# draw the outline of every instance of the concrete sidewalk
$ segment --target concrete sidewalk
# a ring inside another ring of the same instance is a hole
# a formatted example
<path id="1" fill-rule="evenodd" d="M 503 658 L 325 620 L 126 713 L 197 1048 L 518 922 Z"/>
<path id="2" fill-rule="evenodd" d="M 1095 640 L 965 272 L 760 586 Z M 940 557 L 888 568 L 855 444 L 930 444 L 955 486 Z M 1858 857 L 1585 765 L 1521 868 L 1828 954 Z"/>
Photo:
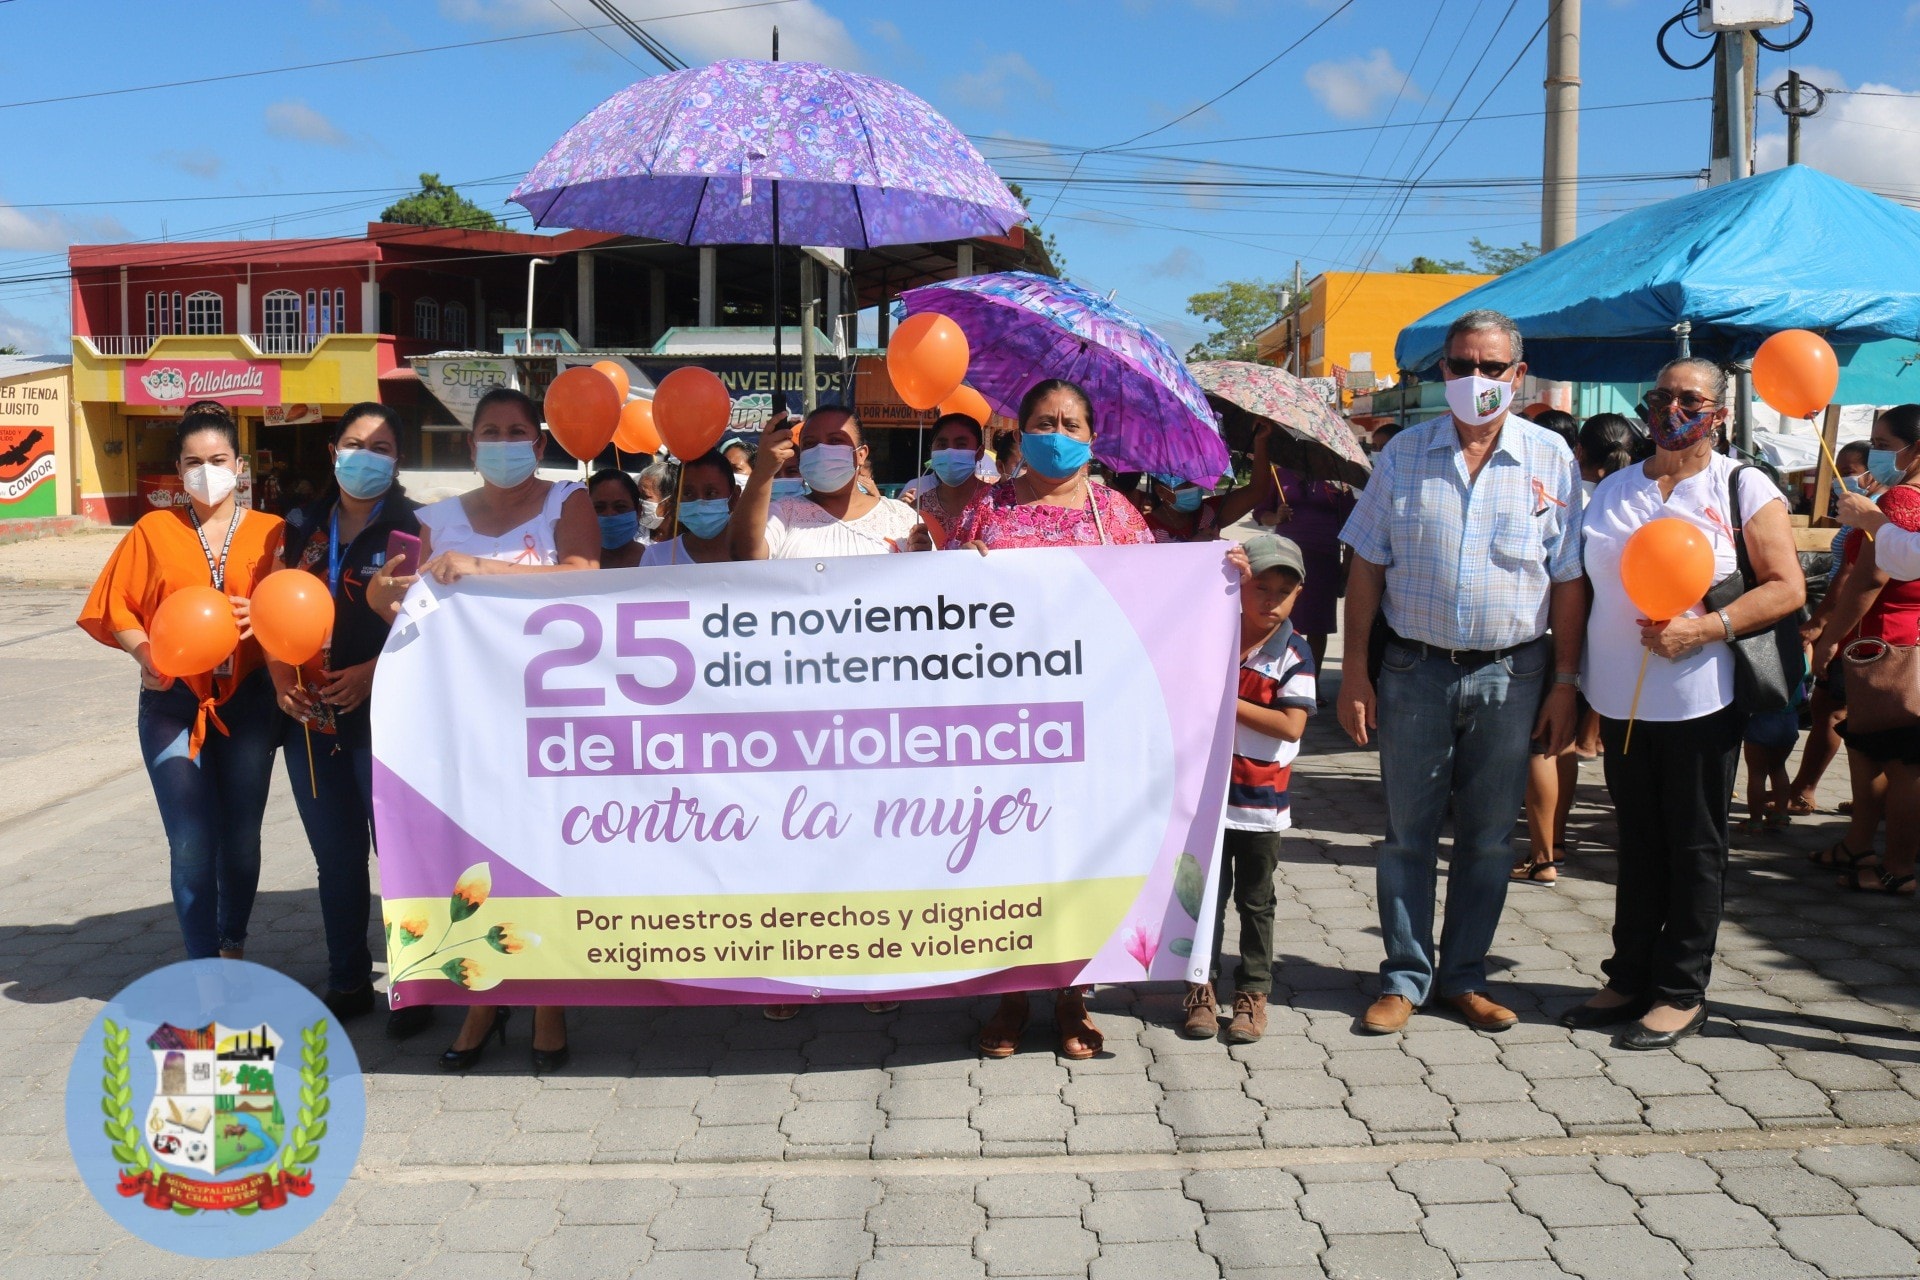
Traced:
<path id="1" fill-rule="evenodd" d="M 1583 768 L 1571 866 L 1558 888 L 1515 887 L 1497 940 L 1495 997 L 1521 1011 L 1522 1025 L 1493 1037 L 1427 1012 L 1394 1037 L 1355 1034 L 1380 956 L 1370 865 L 1381 819 L 1374 761 L 1319 716 L 1295 776 L 1297 830 L 1284 846 L 1275 1001 L 1268 1038 L 1245 1048 L 1179 1039 L 1177 988 L 1103 988 L 1094 1003 L 1109 1052 L 1086 1064 L 1058 1060 L 1038 1018 L 1016 1057 L 985 1063 L 968 1046 L 991 1001 L 910 1003 L 889 1016 L 838 1005 L 772 1025 L 751 1008 L 578 1010 L 571 1019 L 574 1065 L 544 1081 L 527 1075 L 525 1022 L 468 1077 L 435 1069 L 451 1021 L 402 1046 L 384 1040 L 377 1018 L 353 1024 L 369 1092 L 368 1132 L 356 1181 L 320 1225 L 268 1257 L 213 1265 L 172 1257 L 129 1239 L 91 1203 L 65 1152 L 61 1093 L 75 1042 L 105 997 L 178 954 L 159 821 L 132 745 L 133 668 L 69 626 L 81 592 L 0 592 L 0 777 L 12 799 L 0 832 L 0 1275 L 33 1276 L 1001 1276 L 1720 1276 L 1920 1275 L 1920 984 L 1920 926 L 1909 902 L 1842 892 L 1803 855 L 1838 836 L 1838 818 L 1813 819 L 1735 856 L 1708 1032 L 1668 1053 L 1624 1054 L 1600 1034 L 1564 1032 L 1551 1016 L 1599 984 L 1611 917 L 1610 830 L 1598 765 Z M 282 775 L 268 816 L 265 870 L 249 956 L 317 987 L 324 973 L 310 859 Z"/>

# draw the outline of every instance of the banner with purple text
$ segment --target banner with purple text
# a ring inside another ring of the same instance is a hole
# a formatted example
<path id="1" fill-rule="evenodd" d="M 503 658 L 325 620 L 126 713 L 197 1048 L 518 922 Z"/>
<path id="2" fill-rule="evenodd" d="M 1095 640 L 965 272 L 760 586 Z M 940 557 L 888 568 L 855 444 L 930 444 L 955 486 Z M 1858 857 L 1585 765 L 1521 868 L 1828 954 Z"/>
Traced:
<path id="1" fill-rule="evenodd" d="M 1203 902 L 1218 840 L 1231 751 L 1239 611 L 1237 577 L 1214 545 L 964 552 L 469 578 L 454 587 L 416 586 L 376 670 L 374 792 L 387 950 L 395 1003 L 619 1004 L 775 1003 L 935 996 L 1204 975 L 1212 939 Z"/>

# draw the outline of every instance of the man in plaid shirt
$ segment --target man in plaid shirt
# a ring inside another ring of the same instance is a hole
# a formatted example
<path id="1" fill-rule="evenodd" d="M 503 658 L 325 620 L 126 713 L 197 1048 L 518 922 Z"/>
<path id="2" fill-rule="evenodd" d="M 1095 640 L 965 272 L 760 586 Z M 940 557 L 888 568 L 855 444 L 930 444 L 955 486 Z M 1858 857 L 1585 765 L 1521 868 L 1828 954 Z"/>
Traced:
<path id="1" fill-rule="evenodd" d="M 1377 731 L 1388 822 L 1376 870 L 1385 953 L 1380 996 L 1363 1016 L 1362 1028 L 1376 1034 L 1402 1030 L 1413 1010 L 1435 996 L 1484 1032 L 1505 1030 L 1518 1018 L 1488 997 L 1485 961 L 1506 897 L 1512 828 L 1524 798 L 1530 743 L 1555 754 L 1572 739 L 1586 607 L 1580 540 L 1582 490 L 1571 454 L 1560 438 L 1508 411 L 1525 371 L 1520 332 L 1499 312 L 1472 310 L 1449 327 L 1442 366 L 1451 413 L 1404 431 L 1376 458 L 1373 474 L 1341 536 L 1354 552 L 1346 599 L 1339 722 L 1361 746 Z M 1450 811 L 1454 832 L 1445 915 L 1438 951 L 1433 940 L 1439 837 Z M 1378 676 L 1369 671 L 1369 652 L 1380 654 Z"/>

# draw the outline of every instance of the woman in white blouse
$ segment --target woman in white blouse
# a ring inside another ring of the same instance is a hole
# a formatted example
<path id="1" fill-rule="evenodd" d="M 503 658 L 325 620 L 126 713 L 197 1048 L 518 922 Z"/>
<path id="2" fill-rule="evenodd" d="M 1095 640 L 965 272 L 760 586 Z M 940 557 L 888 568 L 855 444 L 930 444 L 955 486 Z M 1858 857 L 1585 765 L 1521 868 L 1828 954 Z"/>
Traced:
<path id="1" fill-rule="evenodd" d="M 800 559 L 889 553 L 903 549 L 919 518 L 906 504 L 874 494 L 858 481 L 868 453 L 860 422 L 851 409 L 825 405 L 806 416 L 797 443 L 800 472 L 809 492 L 802 496 L 772 499 L 772 482 L 797 449 L 789 421 L 783 417 L 768 426 L 731 524 L 731 551 L 733 560 Z"/>
<path id="2" fill-rule="evenodd" d="M 514 388 L 495 388 L 477 403 L 471 441 L 472 459 L 484 482 L 478 489 L 420 509 L 421 564 L 415 572 L 394 576 L 390 566 L 368 584 L 368 601 L 391 622 L 407 589 L 422 576 L 447 585 L 467 576 L 506 573 L 535 573 L 597 568 L 602 539 L 587 490 L 575 481 L 547 481 L 536 476 L 543 439 L 539 406 Z M 496 1033 L 503 1043 L 508 1010 L 494 1006 L 470 1005 L 461 1031 L 439 1061 L 446 1070 L 465 1070 L 477 1062 Z M 531 1060 L 536 1072 L 560 1069 L 569 1058 L 563 1008 L 535 1008 Z"/>
<path id="3" fill-rule="evenodd" d="M 1769 627 L 1802 606 L 1805 590 L 1782 494 L 1759 468 L 1743 468 L 1714 449 L 1719 430 L 1729 416 L 1726 372 L 1710 361 L 1691 357 L 1667 364 L 1647 398 L 1655 456 L 1603 478 L 1587 504 L 1583 525 L 1585 567 L 1593 594 L 1581 687 L 1602 720 L 1607 786 L 1616 809 L 1619 851 L 1612 957 L 1603 964 L 1608 986 L 1561 1016 L 1563 1025 L 1587 1029 L 1633 1022 L 1619 1041 L 1627 1049 L 1662 1049 L 1699 1030 L 1708 1016 L 1705 999 L 1721 911 L 1728 852 L 1728 816 L 1747 714 L 1734 700 L 1734 657 L 1729 641 Z M 1678 517 L 1702 532 L 1714 550 L 1716 583 L 1738 572 L 1737 535 L 1742 541 L 1756 582 L 1728 606 L 1711 612 L 1698 605 L 1668 622 L 1648 622 L 1630 601 L 1621 582 L 1620 563 L 1626 541 L 1649 521 Z M 1636 681 L 1645 659 L 1645 674 L 1635 707 Z"/>

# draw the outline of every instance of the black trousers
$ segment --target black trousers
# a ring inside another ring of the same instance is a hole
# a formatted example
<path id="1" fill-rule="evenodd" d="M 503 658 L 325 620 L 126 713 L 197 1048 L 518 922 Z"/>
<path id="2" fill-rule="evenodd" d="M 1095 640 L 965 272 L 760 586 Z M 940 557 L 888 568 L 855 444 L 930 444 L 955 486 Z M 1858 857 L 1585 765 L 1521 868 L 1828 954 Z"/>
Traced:
<path id="1" fill-rule="evenodd" d="M 1705 998 L 1722 911 L 1728 856 L 1728 817 L 1746 717 L 1732 707 L 1687 722 L 1635 722 L 1630 751 L 1624 750 L 1627 722 L 1602 717 L 1606 783 L 1616 811 L 1619 840 L 1614 955 L 1602 966 L 1613 989 L 1627 995 L 1647 995 L 1688 1008 Z"/>
<path id="2" fill-rule="evenodd" d="M 1210 980 L 1217 984 L 1221 978 L 1222 948 L 1227 900 L 1231 895 L 1238 912 L 1240 924 L 1240 960 L 1234 975 L 1235 991 L 1271 995 L 1276 891 L 1274 882 L 1283 832 L 1227 829 L 1223 832 L 1222 865 L 1214 908 L 1214 930 Z"/>

